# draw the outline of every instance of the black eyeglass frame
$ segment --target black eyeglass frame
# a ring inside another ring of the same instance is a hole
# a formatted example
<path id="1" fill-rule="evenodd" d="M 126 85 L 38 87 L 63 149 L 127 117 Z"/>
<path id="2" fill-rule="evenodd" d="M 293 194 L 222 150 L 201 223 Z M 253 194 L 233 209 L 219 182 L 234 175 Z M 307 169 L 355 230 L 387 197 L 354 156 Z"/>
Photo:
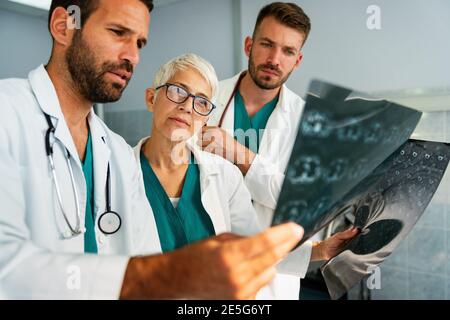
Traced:
<path id="1" fill-rule="evenodd" d="M 166 97 L 171 101 L 177 104 L 181 104 L 185 102 L 191 97 L 193 98 L 192 103 L 193 110 L 198 114 L 202 116 L 207 116 L 211 114 L 213 110 L 217 108 L 212 102 L 205 98 L 200 96 L 196 96 L 187 91 L 186 89 L 178 85 L 170 83 L 166 83 L 166 84 L 160 86 L 155 89 L 155 90 L 159 90 L 162 88 L 166 87 L 167 89 L 172 86 L 176 87 L 186 92 L 187 95 L 183 101 L 178 102 L 171 99 L 168 94 L 168 90 L 166 90 Z M 205 100 L 211 104 L 212 106 L 211 110 L 206 114 L 200 112 L 196 109 L 195 105 L 195 101 L 196 99 L 200 99 Z"/>

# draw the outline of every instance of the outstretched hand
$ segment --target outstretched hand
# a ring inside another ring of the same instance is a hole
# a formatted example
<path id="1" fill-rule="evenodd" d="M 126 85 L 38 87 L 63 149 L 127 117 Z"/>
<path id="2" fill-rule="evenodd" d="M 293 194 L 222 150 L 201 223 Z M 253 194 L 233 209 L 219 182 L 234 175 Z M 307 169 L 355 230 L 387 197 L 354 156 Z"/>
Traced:
<path id="1" fill-rule="evenodd" d="M 339 232 L 328 238 L 322 241 L 316 242 L 313 245 L 311 261 L 318 261 L 323 260 L 327 261 L 333 258 L 337 255 L 342 252 L 346 245 L 352 240 L 359 234 L 358 228 L 354 227 L 342 232 Z"/>

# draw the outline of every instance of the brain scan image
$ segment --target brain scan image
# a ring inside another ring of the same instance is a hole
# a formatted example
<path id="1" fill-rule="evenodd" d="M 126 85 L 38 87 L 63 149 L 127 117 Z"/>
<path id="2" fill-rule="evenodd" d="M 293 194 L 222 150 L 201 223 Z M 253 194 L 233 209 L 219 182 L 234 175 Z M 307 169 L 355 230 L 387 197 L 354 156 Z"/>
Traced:
<path id="1" fill-rule="evenodd" d="M 305 233 L 300 245 L 340 216 L 350 217 L 361 231 L 346 247 L 343 252 L 326 263 L 321 269 L 331 297 L 337 299 L 354 286 L 374 267 L 382 263 L 408 234 L 425 210 L 437 189 L 447 168 L 450 157 L 450 145 L 445 143 L 414 140 L 409 139 L 421 117 L 421 112 L 388 101 L 363 97 L 351 90 L 320 81 L 313 81 L 308 93 L 296 140 L 289 161 L 286 174 L 272 222 L 273 226 L 292 220 L 303 226 Z"/>

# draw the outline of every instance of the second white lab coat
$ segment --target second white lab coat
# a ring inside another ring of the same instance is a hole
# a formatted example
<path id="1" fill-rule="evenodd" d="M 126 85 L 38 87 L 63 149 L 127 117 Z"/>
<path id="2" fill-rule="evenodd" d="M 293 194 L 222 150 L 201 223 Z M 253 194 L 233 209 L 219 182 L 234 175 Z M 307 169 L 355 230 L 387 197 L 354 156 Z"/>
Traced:
<path id="1" fill-rule="evenodd" d="M 258 153 L 245 177 L 245 183 L 250 192 L 261 226 L 266 227 L 270 226 L 285 177 L 285 173 L 297 134 L 298 127 L 304 106 L 304 101 L 300 97 L 283 85 L 281 89 L 279 100 L 267 123 L 260 145 Z M 285 287 L 290 286 L 292 282 L 299 282 L 305 276 L 310 262 L 312 243 L 308 241 L 289 254 L 289 258 L 282 262 L 283 271 L 290 276 L 285 276 Z M 212 126 L 217 126 L 239 78 L 240 73 L 232 78 L 220 82 L 218 94 L 216 100 L 217 109 L 211 115 L 208 124 Z M 234 96 L 223 118 L 222 128 L 226 130 L 230 135 L 234 135 Z"/>

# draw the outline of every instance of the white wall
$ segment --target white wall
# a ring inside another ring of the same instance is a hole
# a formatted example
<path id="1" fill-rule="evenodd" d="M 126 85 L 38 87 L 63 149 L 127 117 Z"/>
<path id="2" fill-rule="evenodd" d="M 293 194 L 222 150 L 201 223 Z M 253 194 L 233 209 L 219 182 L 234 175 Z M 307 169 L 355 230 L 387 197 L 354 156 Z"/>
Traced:
<path id="1" fill-rule="evenodd" d="M 220 78 L 231 76 L 234 72 L 235 66 L 233 39 L 233 0 L 191 0 L 177 2 L 155 8 L 152 14 L 149 44 L 142 52 L 141 61 L 129 86 L 120 102 L 107 106 L 107 111 L 134 110 L 146 109 L 143 98 L 145 88 L 150 85 L 154 74 L 159 66 L 175 56 L 188 52 L 194 52 L 209 60 L 215 67 Z M 48 33 L 46 19 L 30 15 L 0 9 L 0 78 L 17 77 L 26 77 L 29 71 L 42 63 L 47 62 L 51 48 L 51 39 Z"/>
<path id="2" fill-rule="evenodd" d="M 323 0 L 291 0 L 303 8 L 312 20 L 312 31 L 304 50 L 304 63 L 292 76 L 289 85 L 293 90 L 303 95 L 306 91 L 309 81 L 314 77 L 365 91 L 388 91 L 411 88 L 432 88 L 450 86 L 450 0 L 341 0 L 337 1 Z M 242 0 L 242 36 L 251 35 L 258 11 L 263 5 L 272 2 L 263 0 Z M 378 5 L 381 9 L 382 29 L 371 31 L 366 27 L 367 13 L 368 5 Z M 242 54 L 242 62 L 246 67 L 247 61 Z"/>
<path id="3" fill-rule="evenodd" d="M 144 90 L 151 85 L 152 80 L 157 68 L 175 56 L 188 52 L 193 52 L 199 54 L 213 64 L 220 78 L 232 76 L 234 70 L 234 58 L 232 16 L 233 9 L 231 0 L 189 0 L 154 9 L 152 16 L 149 38 L 149 43 L 142 53 L 140 65 L 136 68 L 136 72 L 123 97 L 119 102 L 105 108 L 111 111 L 144 109 Z"/>
<path id="4" fill-rule="evenodd" d="M 31 69 L 36 68 L 39 64 L 47 62 L 51 51 L 51 38 L 47 30 L 47 25 L 45 19 L 4 10 L 0 10 L 0 79 L 12 77 L 26 77 Z"/>

